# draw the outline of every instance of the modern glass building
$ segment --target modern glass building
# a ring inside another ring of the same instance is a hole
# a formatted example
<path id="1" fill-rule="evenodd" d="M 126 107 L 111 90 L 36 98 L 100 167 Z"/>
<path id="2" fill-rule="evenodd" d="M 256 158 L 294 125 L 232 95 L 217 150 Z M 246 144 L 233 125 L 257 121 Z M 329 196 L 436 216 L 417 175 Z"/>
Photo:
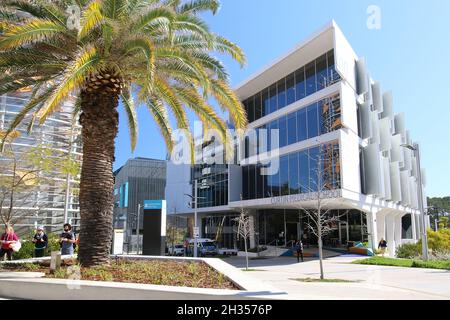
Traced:
<path id="1" fill-rule="evenodd" d="M 315 206 L 314 198 L 318 191 L 326 198 L 326 209 L 338 220 L 331 226 L 333 230 L 323 241 L 326 246 L 346 245 L 350 241 L 367 241 L 375 248 L 382 237 L 388 240 L 390 254 L 394 254 L 397 246 L 404 242 L 417 241 L 421 228 L 418 213 L 417 184 L 418 172 L 414 155 L 401 144 L 413 143 L 405 125 L 404 114 L 393 114 L 393 98 L 390 92 L 382 93 L 380 84 L 372 79 L 367 72 L 364 58 L 358 57 L 337 25 L 332 21 L 286 54 L 238 86 L 236 91 L 246 109 L 249 125 L 245 138 L 238 147 L 237 163 L 226 165 L 197 165 L 193 169 L 186 165 L 168 164 L 166 197 L 168 204 L 168 212 L 192 217 L 192 208 L 186 204 L 190 199 L 181 196 L 179 191 L 172 194 L 168 190 L 178 190 L 193 195 L 194 180 L 199 181 L 198 222 L 202 236 L 216 239 L 221 247 L 238 247 L 234 219 L 244 207 L 251 216 L 253 230 L 249 246 L 281 244 L 286 246 L 306 233 L 311 244 L 317 241 L 306 227 L 309 219 L 304 210 Z M 275 166 L 277 170 L 267 175 L 267 169 Z M 216 152 L 221 148 L 215 142 Z"/>
<path id="2" fill-rule="evenodd" d="M 13 223 L 16 231 L 21 235 L 26 234 L 35 229 L 37 225 L 42 225 L 46 228 L 46 232 L 56 232 L 62 230 L 64 221 L 73 224 L 75 231 L 79 225 L 79 175 L 73 176 L 67 173 L 61 168 L 52 168 L 47 170 L 43 170 L 36 173 L 40 178 L 40 183 L 35 187 L 20 192 L 14 197 L 13 206 Z M 27 134 L 28 128 L 33 118 L 32 112 L 26 115 L 22 124 L 18 126 L 17 131 L 21 134 L 18 138 L 13 140 L 12 147 L 19 169 L 16 174 L 21 170 L 28 173 L 27 164 L 21 155 L 27 155 L 38 147 L 48 152 L 48 156 L 56 157 L 81 165 L 82 157 L 81 126 L 73 120 L 73 114 L 74 99 L 70 96 L 63 104 L 58 111 L 52 114 L 43 125 L 34 125 L 31 133 Z M 0 132 L 8 129 L 11 123 L 20 110 L 27 104 L 31 95 L 31 88 L 19 92 L 11 93 L 0 96 Z M 12 175 L 11 166 L 12 158 L 4 153 L 0 154 L 0 176 Z M 9 206 L 8 198 L 1 202 L 4 208 Z M 37 165 L 34 169 L 40 168 Z"/>
<path id="3" fill-rule="evenodd" d="M 142 235 L 144 225 L 143 222 L 143 206 L 145 200 L 163 200 L 166 184 L 166 160 L 161 160 L 138 157 L 133 159 L 129 159 L 125 164 L 114 172 L 115 185 L 114 186 L 114 228 L 125 230 L 124 241 L 124 252 L 134 252 L 137 248 L 137 228 Z M 139 224 L 137 222 L 139 205 L 140 205 Z M 139 246 L 142 251 L 142 237 L 140 237 L 141 246 Z"/>

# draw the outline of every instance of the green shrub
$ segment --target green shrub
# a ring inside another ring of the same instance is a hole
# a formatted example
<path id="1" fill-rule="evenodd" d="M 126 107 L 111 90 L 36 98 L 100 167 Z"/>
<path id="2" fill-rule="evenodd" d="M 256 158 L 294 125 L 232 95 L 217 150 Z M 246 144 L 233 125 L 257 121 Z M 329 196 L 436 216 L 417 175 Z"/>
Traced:
<path id="1" fill-rule="evenodd" d="M 34 251 L 35 247 L 32 241 L 34 234 L 35 233 L 31 233 L 21 239 L 21 248 L 18 252 L 14 252 L 13 257 L 14 260 L 34 258 Z M 52 233 L 51 234 L 47 234 L 48 238 L 48 247 L 44 252 L 44 256 L 50 256 L 52 251 L 60 251 L 59 239 L 59 235 Z"/>
<path id="2" fill-rule="evenodd" d="M 396 254 L 397 258 L 401 258 L 408 259 L 419 257 L 421 253 L 421 244 L 419 243 L 414 244 L 408 243 L 404 244 L 403 244 L 398 247 L 397 248 Z"/>
<path id="3" fill-rule="evenodd" d="M 446 252 L 450 251 L 450 229 L 441 229 L 437 231 L 432 231 L 430 228 L 427 232 L 429 249 L 430 249 L 434 252 Z"/>

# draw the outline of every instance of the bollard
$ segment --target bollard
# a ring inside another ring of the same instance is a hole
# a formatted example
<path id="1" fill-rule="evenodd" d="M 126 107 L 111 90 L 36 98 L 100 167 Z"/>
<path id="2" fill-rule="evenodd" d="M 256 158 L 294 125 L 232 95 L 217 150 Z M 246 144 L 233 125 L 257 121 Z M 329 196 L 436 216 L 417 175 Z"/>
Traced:
<path id="1" fill-rule="evenodd" d="M 61 265 L 61 253 L 58 251 L 52 251 L 51 254 L 50 271 L 53 272 L 56 270 L 59 270 Z"/>

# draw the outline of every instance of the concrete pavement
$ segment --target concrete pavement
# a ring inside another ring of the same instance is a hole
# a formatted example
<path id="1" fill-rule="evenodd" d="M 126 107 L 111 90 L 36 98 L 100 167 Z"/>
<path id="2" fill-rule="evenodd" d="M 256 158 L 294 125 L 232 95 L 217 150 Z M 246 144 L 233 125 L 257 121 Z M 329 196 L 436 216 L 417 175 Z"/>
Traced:
<path id="1" fill-rule="evenodd" d="M 397 299 L 404 300 L 425 299 L 429 300 L 440 299 L 450 299 L 450 271 L 444 270 L 365 265 L 351 264 L 350 262 L 364 257 L 353 255 L 345 255 L 336 257 L 331 257 L 324 260 L 324 270 L 325 278 L 331 278 L 358 281 L 350 283 L 308 283 L 292 280 L 296 278 L 319 278 L 319 260 L 308 257 L 304 262 L 298 263 L 295 257 L 284 257 L 256 260 L 250 260 L 248 268 L 265 271 L 247 271 L 248 276 L 288 293 L 287 298 L 296 300 L 315 299 L 386 300 Z M 237 257 L 231 257 L 223 260 L 239 268 L 245 268 L 245 258 Z"/>

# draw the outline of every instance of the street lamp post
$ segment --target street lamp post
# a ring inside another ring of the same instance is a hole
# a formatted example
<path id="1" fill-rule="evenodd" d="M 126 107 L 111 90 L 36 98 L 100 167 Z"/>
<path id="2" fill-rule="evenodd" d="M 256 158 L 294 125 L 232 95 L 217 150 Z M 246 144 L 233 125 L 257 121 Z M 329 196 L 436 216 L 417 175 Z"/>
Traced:
<path id="1" fill-rule="evenodd" d="M 192 195 L 186 194 L 185 195 L 190 197 L 194 202 L 194 229 L 197 230 L 197 215 L 198 203 L 197 203 L 199 198 L 205 199 L 205 197 L 198 197 L 198 179 L 195 179 L 194 182 L 194 198 Z M 197 257 L 197 234 L 194 234 L 194 257 Z M 202 186 L 207 186 L 206 184 L 202 184 Z"/>
<path id="2" fill-rule="evenodd" d="M 142 204 L 138 203 L 137 220 L 137 225 L 136 229 L 137 235 L 137 253 L 139 256 L 140 248 L 140 232 L 139 228 L 140 228 L 139 224 L 140 220 L 140 213 L 141 205 Z"/>
<path id="3" fill-rule="evenodd" d="M 196 178 L 194 181 L 194 197 L 191 196 L 193 195 L 186 194 L 184 194 L 188 196 L 193 200 L 194 204 L 194 257 L 197 257 L 197 235 L 195 232 L 197 229 L 197 210 L 198 206 L 197 205 L 198 197 L 198 193 L 197 189 L 198 185 L 198 181 Z"/>
<path id="4" fill-rule="evenodd" d="M 422 229 L 421 227 L 422 235 L 422 256 L 425 261 L 429 260 L 428 259 L 428 245 L 427 232 L 425 214 L 424 206 L 423 201 L 423 196 L 422 175 L 420 161 L 420 152 L 419 145 L 416 143 L 413 144 L 415 145 L 405 144 L 400 145 L 409 149 L 413 151 L 415 156 L 416 160 L 418 175 L 418 200 L 421 219 Z"/>

